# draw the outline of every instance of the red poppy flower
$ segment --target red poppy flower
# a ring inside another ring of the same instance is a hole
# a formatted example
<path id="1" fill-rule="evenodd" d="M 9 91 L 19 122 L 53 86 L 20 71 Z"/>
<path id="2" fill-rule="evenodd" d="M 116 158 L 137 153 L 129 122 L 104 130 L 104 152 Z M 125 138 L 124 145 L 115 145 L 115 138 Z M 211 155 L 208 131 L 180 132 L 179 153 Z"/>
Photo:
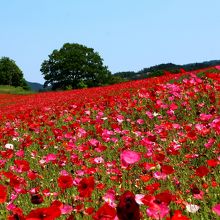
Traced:
<path id="1" fill-rule="evenodd" d="M 31 180 L 35 180 L 38 176 L 37 172 L 30 170 L 29 170 L 27 174 L 28 178 Z"/>
<path id="2" fill-rule="evenodd" d="M 168 165 L 162 165 L 161 170 L 162 168 L 162 172 L 168 175 L 174 173 L 174 170 L 172 166 Z"/>
<path id="3" fill-rule="evenodd" d="M 169 204 L 172 200 L 172 194 L 167 190 L 165 191 L 160 193 L 155 196 L 155 199 L 161 203 L 162 202 L 166 204 L 166 205 L 170 205 Z"/>
<path id="4" fill-rule="evenodd" d="M 153 194 L 155 191 L 159 189 L 160 185 L 160 183 L 153 183 L 148 185 L 144 188 L 149 191 L 149 193 Z"/>
<path id="5" fill-rule="evenodd" d="M 151 204 L 155 199 L 156 198 L 152 195 L 145 195 L 141 200 L 142 203 L 147 206 L 150 206 Z"/>
<path id="6" fill-rule="evenodd" d="M 80 181 L 78 186 L 79 196 L 84 197 L 90 197 L 94 189 L 95 181 L 94 183 L 94 178 L 95 177 L 91 176 L 87 178 L 84 178 Z"/>
<path id="7" fill-rule="evenodd" d="M 85 213 L 88 215 L 90 215 L 94 213 L 94 208 L 92 207 L 87 207 L 89 208 L 85 209 Z"/>
<path id="8" fill-rule="evenodd" d="M 7 198 L 7 187 L 3 186 L 5 185 L 0 185 L 0 204 L 5 202 Z"/>
<path id="9" fill-rule="evenodd" d="M 147 175 L 141 175 L 140 178 L 143 182 L 148 182 L 152 177 L 150 175 L 146 174 Z"/>
<path id="10" fill-rule="evenodd" d="M 12 212 L 14 213 L 6 218 L 8 219 L 6 220 L 19 220 L 17 219 L 21 220 L 25 220 L 25 217 L 21 208 L 15 207 L 16 208 L 13 208 Z"/>
<path id="11" fill-rule="evenodd" d="M 119 199 L 119 203 L 116 209 L 117 209 L 117 215 L 119 219 L 120 220 L 140 220 L 140 213 L 139 206 L 135 200 L 135 196 L 132 192 L 128 191 L 125 192 L 125 193 L 121 195 Z"/>
<path id="12" fill-rule="evenodd" d="M 215 167 L 219 164 L 219 161 L 214 159 L 209 159 L 211 160 L 207 160 L 207 162 L 208 166 Z"/>
<path id="13" fill-rule="evenodd" d="M 29 171 L 30 167 L 29 164 L 30 163 L 25 160 L 15 160 L 14 163 L 17 167 L 20 172 L 24 172 Z"/>
<path id="14" fill-rule="evenodd" d="M 153 160 L 156 162 L 161 162 L 165 159 L 165 155 L 161 153 L 157 153 L 153 155 Z"/>
<path id="15" fill-rule="evenodd" d="M 174 214 L 170 220 L 189 220 L 191 219 L 187 217 L 181 214 L 183 213 L 179 210 L 175 210 L 174 213 Z"/>
<path id="16" fill-rule="evenodd" d="M 11 149 L 9 149 L 5 151 L 2 150 L 0 153 L 1 157 L 5 159 L 11 159 L 13 157 L 14 151 Z"/>
<path id="17" fill-rule="evenodd" d="M 196 175 L 200 177 L 204 177 L 205 176 L 209 173 L 209 169 L 205 166 L 200 166 L 200 167 L 196 169 Z"/>
<path id="18" fill-rule="evenodd" d="M 71 176 L 65 175 L 63 175 L 59 177 L 58 180 L 58 185 L 61 189 L 66 190 L 64 189 L 71 188 L 73 185 L 73 178 Z"/>
<path id="19" fill-rule="evenodd" d="M 100 207 L 98 211 L 94 214 L 96 215 L 93 215 L 93 219 L 96 220 L 114 220 L 116 216 L 116 212 L 115 208 L 111 207 L 108 203 L 106 203 L 101 207 Z"/>
<path id="20" fill-rule="evenodd" d="M 69 218 L 68 216 L 66 220 L 75 220 L 74 216 L 72 215 L 69 216 Z"/>
<path id="21" fill-rule="evenodd" d="M 26 216 L 26 220 L 34 220 L 32 219 L 41 220 L 54 220 L 59 217 L 60 217 L 61 213 L 60 209 L 55 207 L 48 207 L 44 208 L 40 208 L 33 210 Z"/>
<path id="22" fill-rule="evenodd" d="M 11 172 L 4 172 L 3 174 L 6 178 L 10 179 L 10 181 L 9 185 L 14 188 L 15 187 L 20 187 L 20 185 L 24 185 L 23 186 L 26 184 L 25 180 L 21 177 L 19 177 Z"/>
<path id="23" fill-rule="evenodd" d="M 196 132 L 192 130 L 193 131 L 191 131 L 187 133 L 187 137 L 191 140 L 197 140 L 197 136 Z"/>

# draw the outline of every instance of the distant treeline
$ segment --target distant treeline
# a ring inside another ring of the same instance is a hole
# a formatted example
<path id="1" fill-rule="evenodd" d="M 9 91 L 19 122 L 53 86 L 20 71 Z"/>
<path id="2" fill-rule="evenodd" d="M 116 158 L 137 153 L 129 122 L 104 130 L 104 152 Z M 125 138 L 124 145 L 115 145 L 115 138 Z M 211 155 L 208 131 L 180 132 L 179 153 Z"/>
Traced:
<path id="1" fill-rule="evenodd" d="M 121 78 L 125 80 L 134 80 L 148 78 L 152 77 L 157 76 L 163 75 L 165 71 L 167 71 L 174 74 L 177 73 L 178 73 L 183 69 L 186 71 L 192 71 L 196 70 L 210 67 L 218 65 L 220 65 L 220 60 L 211 60 L 213 61 L 209 61 L 198 63 L 193 63 L 182 65 L 177 65 L 172 63 L 162 64 L 157 65 L 147 68 L 145 68 L 137 72 L 131 71 L 122 72 L 118 72 L 113 75 L 116 77 Z"/>

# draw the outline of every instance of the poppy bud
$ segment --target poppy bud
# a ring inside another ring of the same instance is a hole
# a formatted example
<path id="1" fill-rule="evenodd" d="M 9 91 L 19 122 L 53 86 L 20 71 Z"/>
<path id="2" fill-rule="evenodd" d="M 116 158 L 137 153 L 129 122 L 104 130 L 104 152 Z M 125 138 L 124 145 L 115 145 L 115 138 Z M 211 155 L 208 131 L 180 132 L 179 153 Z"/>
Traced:
<path id="1" fill-rule="evenodd" d="M 43 197 L 39 194 L 32 194 L 31 196 L 31 200 L 32 204 L 41 204 L 43 201 Z"/>

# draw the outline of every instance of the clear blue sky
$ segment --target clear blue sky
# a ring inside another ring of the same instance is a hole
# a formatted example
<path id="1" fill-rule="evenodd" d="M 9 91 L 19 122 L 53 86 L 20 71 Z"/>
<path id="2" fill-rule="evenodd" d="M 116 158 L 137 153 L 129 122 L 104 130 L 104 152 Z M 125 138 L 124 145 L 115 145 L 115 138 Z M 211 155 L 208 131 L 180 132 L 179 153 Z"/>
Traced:
<path id="1" fill-rule="evenodd" d="M 0 5 L 0 57 L 5 56 L 9 57 L 14 60 L 24 73 L 24 77 L 29 81 L 43 83 L 44 81 L 40 71 L 40 67 L 42 63 L 54 49 L 60 49 L 64 43 L 78 43 L 95 49 L 101 56 L 111 72 L 114 73 L 120 71 L 137 71 L 150 66 L 162 63 L 172 62 L 178 64 L 182 64 L 205 61 L 216 59 L 220 59 L 220 0 L 34 0 L 1 0 Z"/>

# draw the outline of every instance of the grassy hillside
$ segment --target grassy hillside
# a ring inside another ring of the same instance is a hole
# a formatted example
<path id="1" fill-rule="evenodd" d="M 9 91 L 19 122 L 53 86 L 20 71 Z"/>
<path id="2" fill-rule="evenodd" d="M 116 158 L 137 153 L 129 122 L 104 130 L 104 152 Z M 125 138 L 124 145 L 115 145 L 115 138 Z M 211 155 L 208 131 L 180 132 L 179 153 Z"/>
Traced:
<path id="1" fill-rule="evenodd" d="M 0 94 L 30 94 L 34 92 L 30 91 L 25 90 L 21 87 L 17 87 L 5 85 L 0 85 Z"/>

